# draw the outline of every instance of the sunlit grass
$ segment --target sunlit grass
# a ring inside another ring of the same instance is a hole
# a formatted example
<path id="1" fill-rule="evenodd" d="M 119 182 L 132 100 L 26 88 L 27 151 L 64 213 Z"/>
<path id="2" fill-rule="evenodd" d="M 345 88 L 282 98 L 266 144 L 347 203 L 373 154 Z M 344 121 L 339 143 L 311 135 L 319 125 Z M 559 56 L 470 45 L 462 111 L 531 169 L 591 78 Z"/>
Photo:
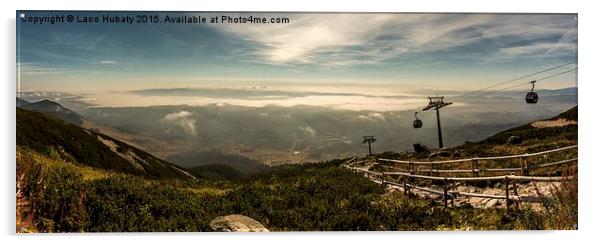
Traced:
<path id="1" fill-rule="evenodd" d="M 94 168 L 89 166 L 79 164 L 63 159 L 59 157 L 54 157 L 46 156 L 28 149 L 17 147 L 17 164 L 21 163 L 20 160 L 27 156 L 35 163 L 43 165 L 42 166 L 55 168 L 56 167 L 64 167 L 70 170 L 76 171 L 82 174 L 84 181 L 91 181 L 97 179 L 106 178 L 110 176 L 123 175 L 122 173 L 118 173 Z M 22 155 L 20 158 L 18 155 Z"/>

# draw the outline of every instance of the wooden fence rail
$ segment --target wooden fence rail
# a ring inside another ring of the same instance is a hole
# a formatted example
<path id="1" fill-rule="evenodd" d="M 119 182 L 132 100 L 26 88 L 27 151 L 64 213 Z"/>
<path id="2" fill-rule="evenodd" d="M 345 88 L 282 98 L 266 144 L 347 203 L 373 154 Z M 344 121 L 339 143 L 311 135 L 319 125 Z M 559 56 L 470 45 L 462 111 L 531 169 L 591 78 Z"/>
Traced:
<path id="1" fill-rule="evenodd" d="M 486 157 L 481 157 L 458 159 L 453 160 L 435 161 L 419 161 L 399 160 L 380 158 L 376 159 L 379 161 L 386 162 L 402 163 L 409 164 L 421 165 L 440 164 L 445 164 L 467 162 L 480 161 L 495 160 L 506 159 L 525 158 L 543 155 L 558 152 L 569 150 L 578 147 L 578 145 L 572 145 L 574 146 L 569 146 L 551 150 L 534 153 L 530 153 L 513 155 L 502 156 Z"/>
<path id="2" fill-rule="evenodd" d="M 414 169 L 410 170 L 398 167 L 391 166 L 387 165 L 380 165 L 380 167 L 389 168 L 395 170 L 394 172 L 407 172 L 405 173 L 414 172 L 420 172 L 443 173 L 465 173 L 496 172 L 519 172 L 523 170 L 528 170 L 537 169 L 555 166 L 566 164 L 575 163 L 579 160 L 577 158 L 570 159 L 554 162 L 528 166 L 524 168 L 517 168 L 519 167 L 511 168 L 501 168 L 479 169 L 454 169 L 450 170 L 434 169 Z"/>
<path id="3" fill-rule="evenodd" d="M 402 172 L 378 172 L 366 170 L 363 170 L 364 172 L 376 175 L 394 175 L 407 177 L 414 178 L 418 178 L 443 181 L 441 180 L 456 181 L 490 181 L 503 180 L 506 178 L 513 180 L 526 181 L 534 181 L 538 182 L 542 181 L 553 182 L 558 182 L 569 179 L 573 179 L 573 176 L 544 177 L 530 176 L 519 176 L 511 175 L 499 176 L 477 177 L 439 177 L 423 175 L 418 175 Z"/>

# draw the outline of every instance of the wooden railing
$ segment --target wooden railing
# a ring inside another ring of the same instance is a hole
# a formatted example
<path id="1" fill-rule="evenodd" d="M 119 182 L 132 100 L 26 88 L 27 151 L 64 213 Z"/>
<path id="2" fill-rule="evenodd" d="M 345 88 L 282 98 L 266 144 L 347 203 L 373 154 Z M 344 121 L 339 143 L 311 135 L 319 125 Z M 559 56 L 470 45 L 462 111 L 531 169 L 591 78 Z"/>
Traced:
<path id="1" fill-rule="evenodd" d="M 522 158 L 524 163 L 527 157 L 539 156 L 568 150 L 577 148 L 577 144 L 573 146 L 565 147 L 536 153 L 493 157 L 482 157 L 463 159 L 439 161 L 428 162 L 420 161 L 408 161 L 378 158 L 378 162 L 390 162 L 423 165 L 431 165 L 431 169 L 413 169 L 411 166 L 406 169 L 384 165 L 380 165 L 381 168 L 393 169 L 390 171 L 383 170 L 379 172 L 370 170 L 370 166 L 365 168 L 355 167 L 351 167 L 361 162 L 356 159 L 351 160 L 343 166 L 356 172 L 362 172 L 370 176 L 375 177 L 374 181 L 381 184 L 397 186 L 402 188 L 406 194 L 410 195 L 412 189 L 414 189 L 439 195 L 443 197 L 444 204 L 447 208 L 449 200 L 454 206 L 454 199 L 460 196 L 495 199 L 505 199 L 507 209 L 510 209 L 512 202 L 516 202 L 517 207 L 519 202 L 538 202 L 539 196 L 518 195 L 516 186 L 516 182 L 524 181 L 533 182 L 560 182 L 574 179 L 576 176 L 555 176 L 551 177 L 543 176 L 529 176 L 527 172 L 531 170 L 576 163 L 578 162 L 578 158 L 574 158 L 528 166 L 525 162 L 520 168 L 498 168 L 480 169 L 474 166 L 475 162 L 491 160 Z M 497 195 L 463 192 L 452 190 L 449 189 L 449 183 L 462 182 L 478 182 L 481 181 L 504 181 L 505 195 Z M 410 184 L 409 179 L 423 179 L 442 182 L 443 189 L 439 190 L 426 187 L 422 187 Z M 442 170 L 432 168 L 433 164 L 463 163 L 464 162 L 471 162 L 473 165 L 472 169 L 450 169 Z M 439 173 L 474 173 L 476 177 L 447 177 L 433 176 L 432 172 Z M 516 172 L 518 171 L 524 172 L 521 176 L 510 174 L 499 176 L 478 176 L 478 172 Z M 395 181 L 387 180 L 387 176 L 395 176 L 400 177 Z M 417 172 L 430 172 L 430 175 L 413 174 Z M 510 185 L 513 185 L 513 193 L 510 192 Z M 362 164 L 368 161 L 361 161 Z"/>

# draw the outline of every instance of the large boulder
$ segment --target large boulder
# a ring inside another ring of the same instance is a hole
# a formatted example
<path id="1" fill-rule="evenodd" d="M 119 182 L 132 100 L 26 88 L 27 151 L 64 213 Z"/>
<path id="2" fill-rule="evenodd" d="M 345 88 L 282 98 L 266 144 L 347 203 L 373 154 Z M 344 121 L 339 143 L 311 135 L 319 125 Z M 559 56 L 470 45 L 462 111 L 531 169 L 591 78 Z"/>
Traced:
<path id="1" fill-rule="evenodd" d="M 233 214 L 234 215 L 221 216 L 216 218 L 211 221 L 209 225 L 214 231 L 223 232 L 270 232 L 261 223 L 253 219 L 243 215 Z"/>

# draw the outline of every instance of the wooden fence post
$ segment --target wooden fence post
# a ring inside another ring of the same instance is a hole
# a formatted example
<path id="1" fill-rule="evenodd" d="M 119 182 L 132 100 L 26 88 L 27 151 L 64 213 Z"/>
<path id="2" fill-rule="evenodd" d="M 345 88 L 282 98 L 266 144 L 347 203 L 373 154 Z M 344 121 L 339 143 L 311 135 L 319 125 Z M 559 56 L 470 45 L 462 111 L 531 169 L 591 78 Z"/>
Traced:
<path id="1" fill-rule="evenodd" d="M 430 176 L 434 176 L 433 173 L 433 164 L 431 161 L 430 166 Z M 433 184 L 433 180 L 431 178 L 430 182 L 432 186 Z"/>
<path id="2" fill-rule="evenodd" d="M 522 170 L 523 172 L 521 173 L 525 176 L 528 176 L 529 174 L 528 166 L 527 157 L 523 156 L 521 158 Z"/>
<path id="3" fill-rule="evenodd" d="M 431 161 L 430 166 L 430 176 L 433 176 L 434 174 L 434 165 Z"/>
<path id="4" fill-rule="evenodd" d="M 443 201 L 444 199 L 444 205 L 447 209 L 447 195 L 448 191 L 447 186 L 448 188 L 447 183 L 447 178 L 444 178 L 443 182 L 444 188 Z"/>
<path id="5" fill-rule="evenodd" d="M 479 175 L 478 168 L 478 164 L 479 164 L 478 160 L 473 158 L 471 161 L 472 161 L 472 166 L 473 176 L 477 177 Z"/>
<path id="6" fill-rule="evenodd" d="M 404 190 L 404 194 L 409 198 L 411 198 L 411 193 L 409 187 L 408 189 L 407 181 L 408 181 L 407 177 L 403 176 L 403 182 Z"/>
<path id="7" fill-rule="evenodd" d="M 518 197 L 520 197 L 519 196 L 517 188 L 516 181 L 514 180 L 512 181 L 513 187 L 514 195 Z M 515 201 L 515 208 L 518 210 L 520 206 L 520 198 L 517 199 L 519 200 Z"/>
<path id="8" fill-rule="evenodd" d="M 404 194 L 407 195 L 407 189 L 406 180 L 404 176 L 402 175 L 401 174 L 402 182 L 403 186 Z"/>
<path id="9" fill-rule="evenodd" d="M 510 206 L 509 191 L 509 187 L 508 176 L 505 176 L 504 180 L 505 182 L 505 190 L 506 206 L 507 212 L 511 211 L 510 210 Z"/>

